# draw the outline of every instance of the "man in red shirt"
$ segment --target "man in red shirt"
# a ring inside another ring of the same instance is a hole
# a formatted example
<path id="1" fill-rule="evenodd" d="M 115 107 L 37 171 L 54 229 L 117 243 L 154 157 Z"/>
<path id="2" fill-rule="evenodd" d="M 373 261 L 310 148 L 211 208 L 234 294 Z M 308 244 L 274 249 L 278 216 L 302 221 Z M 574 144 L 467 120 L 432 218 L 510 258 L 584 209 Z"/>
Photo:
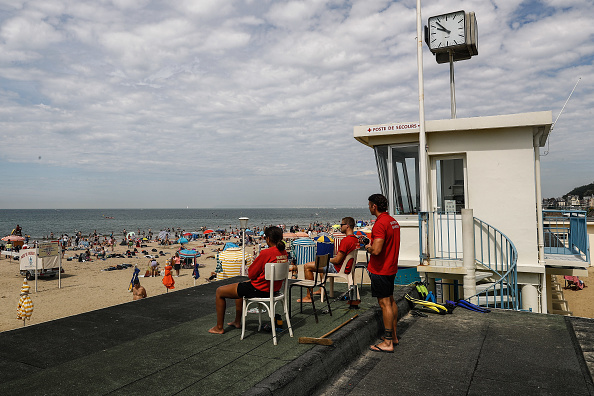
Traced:
<path id="1" fill-rule="evenodd" d="M 377 297 L 382 313 L 385 331 L 383 341 L 375 345 L 370 346 L 370 350 L 377 352 L 384 352 L 393 353 L 395 345 L 398 345 L 396 330 L 398 311 L 393 295 L 395 278 L 398 268 L 398 259 L 400 243 L 400 230 L 398 222 L 387 213 L 388 207 L 388 200 L 382 194 L 373 194 L 368 198 L 370 213 L 378 218 L 372 229 L 370 244 L 365 247 L 370 256 L 368 270 L 371 280 L 372 296 Z"/>
<path id="2" fill-rule="evenodd" d="M 345 272 L 348 275 L 351 271 L 355 260 L 351 260 L 347 263 L 343 263 L 347 255 L 359 247 L 359 240 L 354 234 L 355 220 L 351 217 L 346 217 L 342 219 L 340 226 L 340 231 L 347 235 L 340 243 L 336 256 L 330 259 L 328 271 L 330 273 L 338 273 L 341 269 L 343 264 L 346 265 Z M 309 262 L 304 264 L 304 276 L 306 280 L 314 280 L 314 273 L 316 269 L 315 262 Z M 311 302 L 311 298 L 309 288 L 306 296 L 302 301 L 305 302 Z M 319 273 L 325 273 L 325 267 L 317 269 Z M 320 291 L 313 293 L 318 295 Z M 301 298 L 296 301 L 301 302 Z"/>

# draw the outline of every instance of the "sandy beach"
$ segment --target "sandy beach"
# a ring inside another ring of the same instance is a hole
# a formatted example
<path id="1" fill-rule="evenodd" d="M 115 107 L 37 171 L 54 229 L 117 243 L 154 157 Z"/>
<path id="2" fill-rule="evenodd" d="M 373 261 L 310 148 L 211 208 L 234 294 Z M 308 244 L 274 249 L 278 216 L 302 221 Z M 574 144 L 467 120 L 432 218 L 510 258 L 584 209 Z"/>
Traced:
<path id="1" fill-rule="evenodd" d="M 94 258 L 88 262 L 69 261 L 65 259 L 83 251 L 68 250 L 62 262 L 65 272 L 62 276 L 62 287 L 58 289 L 58 278 L 39 279 L 37 283 L 37 292 L 35 292 L 35 280 L 28 282 L 31 288 L 30 295 L 34 304 L 34 312 L 27 326 L 124 303 L 132 303 L 132 294 L 128 289 L 134 268 L 110 271 L 101 271 L 108 267 L 126 263 L 139 266 L 142 276 L 148 267 L 149 259 L 140 254 L 132 258 L 110 258 L 103 260 Z M 19 262 L 2 257 L 0 261 L 0 332 L 23 327 L 23 322 L 15 317 L 23 278 L 19 273 Z M 594 278 L 594 267 L 590 267 L 588 278 L 582 278 L 586 285 L 585 289 L 577 291 L 564 288 L 564 295 L 574 316 L 594 318 L 594 284 L 590 284 L 590 280 Z M 215 256 L 217 248 L 223 245 L 204 245 L 204 241 L 192 241 L 185 246 L 189 248 L 195 248 L 206 253 L 197 259 L 204 267 L 200 268 L 201 277 L 195 281 L 196 285 L 204 284 L 216 266 Z M 168 292 L 162 283 L 162 277 L 140 277 L 140 283 L 147 290 L 148 298 Z M 153 248 L 166 254 L 158 258 L 159 266 L 163 268 L 166 260 L 174 254 L 180 245 L 161 246 L 154 242 L 149 242 L 146 247 L 138 250 L 147 250 L 150 254 Z M 194 280 L 191 269 L 182 269 L 179 277 L 175 277 L 175 291 L 194 286 Z M 124 253 L 128 247 L 117 245 L 113 253 Z M 564 286 L 563 277 L 558 277 L 558 282 Z M 213 313 L 215 308 L 213 295 Z"/>
<path id="2" fill-rule="evenodd" d="M 110 258 L 103 260 L 94 258 L 90 262 L 66 261 L 67 258 L 83 252 L 82 250 L 68 250 L 62 262 L 65 271 L 62 275 L 61 288 L 58 288 L 58 278 L 39 279 L 37 283 L 37 292 L 35 292 L 35 280 L 29 281 L 34 310 L 30 321 L 26 322 L 27 326 L 124 303 L 132 303 L 132 293 L 128 291 L 134 267 L 121 270 L 101 271 L 108 267 L 124 263 L 137 265 L 143 276 L 148 266 L 149 259 L 140 254 L 130 258 Z M 0 261 L 0 332 L 22 327 L 24 322 L 16 319 L 17 306 L 24 277 L 19 274 L 19 262 L 2 257 Z M 199 269 L 201 277 L 196 281 L 196 285 L 204 284 L 216 266 L 216 249 L 223 245 L 206 245 L 201 241 L 193 241 L 187 244 L 186 248 L 196 248 L 200 251 L 204 250 L 205 254 L 198 258 L 198 262 L 205 266 Z M 147 291 L 148 298 L 167 292 L 160 277 L 138 278 Z M 179 245 L 162 246 L 150 241 L 147 247 L 138 250 L 147 250 L 150 254 L 152 249 L 157 249 L 166 255 L 157 258 L 160 268 L 164 267 L 166 261 L 179 249 Z M 193 270 L 181 268 L 179 277 L 175 277 L 175 291 L 194 286 Z M 128 247 L 117 245 L 113 253 L 124 253 Z M 213 313 L 215 308 L 213 295 Z M 254 249 L 251 245 L 246 249 Z"/>

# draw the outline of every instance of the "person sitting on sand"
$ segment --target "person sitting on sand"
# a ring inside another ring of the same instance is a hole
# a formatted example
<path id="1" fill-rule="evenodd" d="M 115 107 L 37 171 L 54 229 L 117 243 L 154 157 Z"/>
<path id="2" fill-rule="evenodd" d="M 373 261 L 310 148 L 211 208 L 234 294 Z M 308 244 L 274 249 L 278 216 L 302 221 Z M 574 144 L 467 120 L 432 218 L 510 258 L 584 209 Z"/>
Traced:
<path id="1" fill-rule="evenodd" d="M 270 282 L 265 279 L 265 263 L 283 262 L 287 262 L 287 254 L 283 240 L 282 242 L 283 232 L 279 227 L 272 226 L 267 228 L 264 232 L 266 241 L 268 248 L 261 251 L 259 255 L 248 269 L 248 275 L 250 281 L 231 284 L 218 287 L 216 291 L 216 299 L 217 325 L 207 331 L 211 333 L 216 334 L 222 334 L 226 331 L 223 326 L 227 298 L 236 299 L 236 313 L 235 320 L 227 324 L 240 329 L 241 323 L 243 304 L 243 297 L 251 298 L 258 297 L 268 297 L 270 294 Z M 274 291 L 277 292 L 282 286 L 283 281 L 275 281 L 274 286 Z"/>
<path id="2" fill-rule="evenodd" d="M 328 273 L 338 273 L 341 269 L 344 261 L 347 255 L 359 247 L 359 243 L 358 239 L 354 234 L 355 220 L 351 217 L 346 217 L 342 219 L 340 226 L 340 231 L 347 235 L 340 243 L 337 255 L 329 260 L 329 264 Z M 306 280 L 314 280 L 314 273 L 316 269 L 315 262 L 309 262 L 304 264 L 304 276 Z M 349 274 L 351 271 L 355 260 L 351 260 L 346 264 L 345 273 Z M 308 288 L 306 297 L 302 299 L 298 299 L 297 302 L 311 302 L 310 290 Z M 325 267 L 324 267 L 318 269 L 318 273 L 325 273 Z M 313 293 L 317 295 L 322 292 L 319 290 Z M 293 265 L 290 267 L 297 267 Z"/>
<path id="3" fill-rule="evenodd" d="M 145 288 L 141 286 L 138 278 L 134 278 L 134 285 L 132 290 L 133 292 L 133 300 L 137 300 L 142 299 L 147 297 L 147 294 Z"/>

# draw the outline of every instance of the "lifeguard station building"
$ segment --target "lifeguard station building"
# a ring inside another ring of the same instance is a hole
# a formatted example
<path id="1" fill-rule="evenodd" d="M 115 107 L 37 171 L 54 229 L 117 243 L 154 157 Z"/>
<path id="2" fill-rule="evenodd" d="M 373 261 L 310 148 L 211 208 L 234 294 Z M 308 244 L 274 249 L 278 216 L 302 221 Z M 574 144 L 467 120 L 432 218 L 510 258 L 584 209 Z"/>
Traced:
<path id="1" fill-rule="evenodd" d="M 427 163 L 425 167 L 419 167 L 420 125 L 416 122 L 358 126 L 354 128 L 354 138 L 374 150 L 381 191 L 389 200 L 389 211 L 401 225 L 401 240 L 400 267 L 414 267 L 442 299 L 466 298 L 481 305 L 536 312 L 569 313 L 553 275 L 586 276 L 590 261 L 585 212 L 543 210 L 541 205 L 540 156 L 539 148 L 545 145 L 552 123 L 552 112 L 544 112 L 426 121 L 425 127 Z M 427 191 L 427 210 L 420 211 L 421 190 Z M 426 183 L 426 189 L 420 189 L 421 183 Z M 425 175 L 420 174 L 422 168 L 427 170 Z"/>

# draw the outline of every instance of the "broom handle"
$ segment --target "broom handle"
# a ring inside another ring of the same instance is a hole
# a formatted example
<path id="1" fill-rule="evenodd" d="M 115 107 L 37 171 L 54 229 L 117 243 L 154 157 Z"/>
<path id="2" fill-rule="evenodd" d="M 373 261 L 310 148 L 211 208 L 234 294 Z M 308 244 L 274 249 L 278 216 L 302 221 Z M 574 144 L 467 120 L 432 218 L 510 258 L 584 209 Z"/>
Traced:
<path id="1" fill-rule="evenodd" d="M 323 335 L 319 338 L 324 338 L 338 330 L 350 322 L 357 317 L 358 317 L 358 314 L 357 314 L 345 322 L 334 329 Z"/>

